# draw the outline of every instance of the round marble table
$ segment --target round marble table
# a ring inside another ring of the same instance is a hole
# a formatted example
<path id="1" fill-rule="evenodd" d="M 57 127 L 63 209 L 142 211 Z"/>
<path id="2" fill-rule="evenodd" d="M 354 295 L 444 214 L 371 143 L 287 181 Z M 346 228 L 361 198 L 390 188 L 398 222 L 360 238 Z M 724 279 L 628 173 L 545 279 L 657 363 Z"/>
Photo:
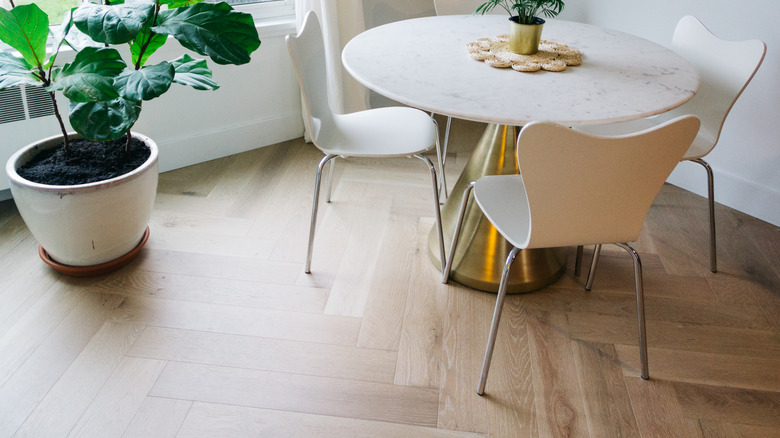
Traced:
<path id="1" fill-rule="evenodd" d="M 427 17 L 396 22 L 371 29 L 355 37 L 345 46 L 342 56 L 344 67 L 359 82 L 378 93 L 404 104 L 431 112 L 490 124 L 443 208 L 445 238 L 449 244 L 463 189 L 471 181 L 488 174 L 518 173 L 514 152 L 515 128 L 534 120 L 554 121 L 568 126 L 630 120 L 659 114 L 681 105 L 692 97 L 698 87 L 698 77 L 692 65 L 670 50 L 642 38 L 590 25 L 559 20 L 547 20 L 541 38 L 566 44 L 582 52 L 582 65 L 569 67 L 564 71 L 527 73 L 495 68 L 470 58 L 465 48 L 467 42 L 508 33 L 508 17 L 500 15 L 472 16 Z M 468 286 L 489 291 L 496 291 L 504 261 L 511 248 L 473 206 L 467 217 L 453 267 L 453 279 Z M 522 251 L 515 263 L 508 287 L 509 292 L 523 292 L 545 287 L 565 271 L 566 250 Z M 438 260 L 437 251 L 430 251 L 431 257 Z"/>

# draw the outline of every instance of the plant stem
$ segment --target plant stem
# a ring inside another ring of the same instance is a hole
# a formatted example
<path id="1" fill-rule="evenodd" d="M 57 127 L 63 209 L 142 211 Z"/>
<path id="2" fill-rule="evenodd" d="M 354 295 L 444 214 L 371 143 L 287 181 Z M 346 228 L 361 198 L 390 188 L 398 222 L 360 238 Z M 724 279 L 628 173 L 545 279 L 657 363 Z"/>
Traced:
<path id="1" fill-rule="evenodd" d="M 56 100 L 54 92 L 48 92 L 52 102 L 54 113 L 57 119 L 61 129 L 63 136 L 64 142 L 64 146 L 65 154 L 68 155 L 70 154 L 69 141 L 68 134 L 59 110 Z"/>
<path id="2" fill-rule="evenodd" d="M 130 130 L 128 130 L 126 134 L 126 138 L 125 151 L 126 154 L 129 154 L 130 146 L 132 138 L 132 135 Z"/>
<path id="3" fill-rule="evenodd" d="M 156 2 L 155 5 L 154 17 L 150 26 L 149 35 L 139 51 L 138 58 L 134 67 L 137 71 L 141 68 L 142 64 L 143 56 L 155 34 L 151 29 L 156 23 L 159 15 L 160 7 L 161 7 L 159 2 Z"/>

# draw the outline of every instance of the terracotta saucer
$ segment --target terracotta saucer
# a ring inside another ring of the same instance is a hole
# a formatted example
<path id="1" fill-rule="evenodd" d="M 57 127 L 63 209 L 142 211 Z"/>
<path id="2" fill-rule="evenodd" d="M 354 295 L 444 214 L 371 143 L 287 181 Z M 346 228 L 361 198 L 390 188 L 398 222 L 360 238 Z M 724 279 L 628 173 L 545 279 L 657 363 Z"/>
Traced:
<path id="1" fill-rule="evenodd" d="M 100 264 L 88 266 L 74 266 L 61 264 L 53 260 L 42 246 L 39 245 L 39 255 L 44 262 L 62 274 L 75 277 L 90 277 L 105 274 L 114 271 L 123 267 L 130 263 L 139 253 L 147 241 L 150 233 L 149 227 L 147 225 L 141 240 L 137 246 L 128 253 L 116 259 Z"/>

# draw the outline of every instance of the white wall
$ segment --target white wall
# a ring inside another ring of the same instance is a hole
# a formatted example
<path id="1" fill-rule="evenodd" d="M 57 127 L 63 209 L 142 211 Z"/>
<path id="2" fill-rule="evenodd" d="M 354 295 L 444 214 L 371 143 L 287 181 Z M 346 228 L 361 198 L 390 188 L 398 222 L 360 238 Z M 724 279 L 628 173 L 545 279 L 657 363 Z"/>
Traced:
<path id="1" fill-rule="evenodd" d="M 767 44 L 767 54 L 761 67 L 732 110 L 724 126 L 718 145 L 706 159 L 714 169 L 716 201 L 776 225 L 780 226 L 780 108 L 780 36 L 777 20 L 780 16 L 780 0 L 746 0 L 739 2 L 728 0 L 656 0 L 651 2 L 634 0 L 595 0 L 579 1 L 569 0 L 561 18 L 590 23 L 634 34 L 668 46 L 677 21 L 684 15 L 692 15 L 698 18 L 716 35 L 728 40 L 759 39 Z M 706 179 L 703 168 L 696 164 L 684 163 L 679 165 L 668 181 L 706 197 Z"/>
<path id="2" fill-rule="evenodd" d="M 303 134 L 299 89 L 284 40 L 284 35 L 294 32 L 294 20 L 287 20 L 259 28 L 262 45 L 253 55 L 251 63 L 240 66 L 221 66 L 209 61 L 215 79 L 221 86 L 217 91 L 198 91 L 175 83 L 163 97 L 146 102 L 139 120 L 133 129 L 154 139 L 160 148 L 159 164 L 162 172 L 299 137 Z M 55 116 L 0 125 L 0 161 L 3 165 L 11 154 L 23 146 L 46 136 L 60 134 Z M 171 39 L 150 61 L 176 58 L 184 49 Z M 0 200 L 9 198 L 8 182 L 4 170 L 0 175 Z M 61 111 L 67 113 L 67 102 L 63 100 L 59 104 Z"/>

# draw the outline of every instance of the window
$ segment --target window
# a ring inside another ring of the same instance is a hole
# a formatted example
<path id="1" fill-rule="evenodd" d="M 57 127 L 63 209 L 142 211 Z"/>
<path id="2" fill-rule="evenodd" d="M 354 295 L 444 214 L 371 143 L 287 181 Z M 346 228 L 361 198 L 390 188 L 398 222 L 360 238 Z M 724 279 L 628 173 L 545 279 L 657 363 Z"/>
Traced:
<path id="1" fill-rule="evenodd" d="M 294 0 L 205 0 L 214 3 L 224 1 L 238 10 L 252 14 L 255 20 L 269 18 L 273 18 L 285 16 L 290 16 L 294 14 Z"/>
<path id="2" fill-rule="evenodd" d="M 224 0 L 238 10 L 251 13 L 255 19 L 272 18 L 292 15 L 294 12 L 294 0 Z M 70 9 L 79 5 L 82 0 L 14 0 L 14 5 L 21 5 L 35 3 L 45 12 L 50 16 L 50 25 L 59 25 L 63 18 L 65 12 Z M 0 0 L 0 7 L 10 8 L 10 0 Z M 205 0 L 214 3 L 218 2 L 223 0 Z"/>

